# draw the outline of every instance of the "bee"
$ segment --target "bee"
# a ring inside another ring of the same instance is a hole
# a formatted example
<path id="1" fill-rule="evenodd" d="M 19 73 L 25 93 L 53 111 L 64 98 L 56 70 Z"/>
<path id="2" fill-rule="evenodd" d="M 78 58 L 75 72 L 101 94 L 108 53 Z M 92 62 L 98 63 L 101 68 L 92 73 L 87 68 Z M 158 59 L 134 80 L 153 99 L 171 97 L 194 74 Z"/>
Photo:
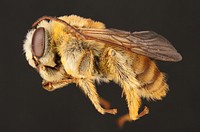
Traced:
<path id="1" fill-rule="evenodd" d="M 32 25 L 32 29 L 27 34 L 23 47 L 27 61 L 40 75 L 43 79 L 42 84 L 43 88 L 49 91 L 53 91 L 73 83 L 79 86 L 88 97 L 98 112 L 102 114 L 108 113 L 113 114 L 117 114 L 117 109 L 111 108 L 108 102 L 99 96 L 95 87 L 95 83 L 106 82 L 112 81 L 118 84 L 122 87 L 122 94 L 125 95 L 128 106 L 129 113 L 119 118 L 118 123 L 120 127 L 127 121 L 134 121 L 149 113 L 149 109 L 145 106 L 143 111 L 139 112 L 139 109 L 141 105 L 141 98 L 144 98 L 148 100 L 160 100 L 165 97 L 168 90 L 168 86 L 165 78 L 165 74 L 158 69 L 154 60 L 167 61 L 176 62 L 182 60 L 182 57 L 167 39 L 160 35 L 152 31 L 127 32 L 122 30 L 105 28 L 104 23 L 81 17 L 74 15 L 58 17 L 44 16 L 40 18 Z"/>

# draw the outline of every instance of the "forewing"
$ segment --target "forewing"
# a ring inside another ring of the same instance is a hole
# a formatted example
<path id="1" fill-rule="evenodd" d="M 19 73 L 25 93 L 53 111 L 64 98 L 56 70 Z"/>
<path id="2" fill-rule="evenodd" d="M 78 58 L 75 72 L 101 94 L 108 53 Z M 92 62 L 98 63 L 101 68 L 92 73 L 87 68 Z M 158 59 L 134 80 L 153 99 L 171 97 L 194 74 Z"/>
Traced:
<path id="1" fill-rule="evenodd" d="M 83 28 L 79 30 L 85 37 L 86 39 L 95 40 L 99 42 L 101 42 L 118 46 L 125 48 L 125 49 L 138 54 L 144 55 L 157 60 L 166 61 L 179 61 L 183 58 L 181 56 L 168 40 L 166 39 L 162 36 L 152 31 L 147 31 L 133 32 L 133 33 L 121 30 L 115 29 L 97 29 L 87 28 Z"/>

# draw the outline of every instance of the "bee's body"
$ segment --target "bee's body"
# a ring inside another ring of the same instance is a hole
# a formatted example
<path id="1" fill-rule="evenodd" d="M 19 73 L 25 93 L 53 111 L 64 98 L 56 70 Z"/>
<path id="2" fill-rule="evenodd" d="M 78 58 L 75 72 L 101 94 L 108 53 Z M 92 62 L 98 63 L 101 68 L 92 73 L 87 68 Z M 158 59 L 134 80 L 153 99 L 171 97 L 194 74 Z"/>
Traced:
<path id="1" fill-rule="evenodd" d="M 160 99 L 165 96 L 168 89 L 168 87 L 165 81 L 165 77 L 163 73 L 159 71 L 154 61 L 148 57 L 131 51 L 125 50 L 124 45 L 131 47 L 128 41 L 130 39 L 126 31 L 120 32 L 118 30 L 114 30 L 115 32 L 119 32 L 119 36 L 110 35 L 110 38 L 108 36 L 102 36 L 113 32 L 107 30 L 103 23 L 90 20 L 92 19 L 87 19 L 72 15 L 73 16 L 67 16 L 61 17 L 58 19 L 63 20 L 76 29 L 79 34 L 86 33 L 91 36 L 92 39 L 82 39 L 69 29 L 58 21 L 43 21 L 38 24 L 37 28 L 42 30 L 45 26 L 45 44 L 44 55 L 41 57 L 32 57 L 35 49 L 34 44 L 32 44 L 33 49 L 31 54 L 31 46 L 30 42 L 32 38 L 34 30 L 29 32 L 27 36 L 27 40 L 25 42 L 24 49 L 26 53 L 26 57 L 30 65 L 37 69 L 43 79 L 43 87 L 48 90 L 51 91 L 64 86 L 70 83 L 75 83 L 81 87 L 81 88 L 90 99 L 98 111 L 103 114 L 108 113 L 115 114 L 117 109 L 105 109 L 100 105 L 101 101 L 94 85 L 95 81 L 100 82 L 106 82 L 113 81 L 121 86 L 126 97 L 129 109 L 129 115 L 121 118 L 121 126 L 125 120 L 135 120 L 148 113 L 148 109 L 146 107 L 139 115 L 138 112 L 141 102 L 141 97 L 154 100 Z M 123 42 L 121 47 L 113 45 L 110 39 L 115 42 L 117 40 Z M 93 40 L 95 35 L 98 35 L 99 39 Z M 99 30 L 96 34 L 95 30 Z M 93 34 L 90 34 L 90 29 Z M 104 41 L 100 38 L 106 39 Z M 141 32 L 144 34 L 147 32 Z"/>

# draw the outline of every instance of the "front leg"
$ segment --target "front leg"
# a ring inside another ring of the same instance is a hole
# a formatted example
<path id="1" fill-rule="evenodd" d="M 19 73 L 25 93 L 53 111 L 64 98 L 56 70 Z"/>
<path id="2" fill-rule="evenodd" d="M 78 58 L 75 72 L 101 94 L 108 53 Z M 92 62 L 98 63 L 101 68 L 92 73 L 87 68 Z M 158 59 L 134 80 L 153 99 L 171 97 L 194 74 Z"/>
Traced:
<path id="1" fill-rule="evenodd" d="M 43 79 L 42 84 L 43 88 L 47 90 L 48 91 L 54 91 L 56 89 L 61 88 L 69 84 L 70 83 L 75 83 L 76 79 L 66 73 L 63 66 L 61 65 L 59 65 L 55 67 L 51 67 L 40 64 L 37 67 L 37 69 L 40 74 L 40 75 Z"/>
<path id="2" fill-rule="evenodd" d="M 59 81 L 53 82 L 49 82 L 45 80 L 43 80 L 42 85 L 45 90 L 49 91 L 53 91 L 57 89 L 62 88 L 67 85 L 71 83 L 75 83 L 76 81 L 76 79 L 64 79 Z"/>
<path id="3" fill-rule="evenodd" d="M 112 114 L 116 114 L 117 113 L 117 109 L 106 109 L 102 108 L 100 104 L 101 104 L 102 101 L 101 100 L 98 94 L 94 85 L 91 80 L 87 79 L 79 79 L 78 82 L 78 84 L 86 95 L 87 95 L 99 113 L 100 112 L 102 114 L 108 113 Z"/>

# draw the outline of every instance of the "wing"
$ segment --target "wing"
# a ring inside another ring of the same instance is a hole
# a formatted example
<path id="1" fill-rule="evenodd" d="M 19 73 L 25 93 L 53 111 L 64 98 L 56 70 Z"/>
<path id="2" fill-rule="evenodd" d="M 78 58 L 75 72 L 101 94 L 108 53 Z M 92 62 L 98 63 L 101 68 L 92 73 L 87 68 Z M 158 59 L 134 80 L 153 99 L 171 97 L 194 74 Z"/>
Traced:
<path id="1" fill-rule="evenodd" d="M 116 29 L 98 29 L 86 28 L 82 28 L 78 31 L 86 38 L 84 39 L 93 40 L 97 40 L 95 41 L 111 44 L 117 46 L 122 47 L 132 52 L 139 54 L 144 55 L 157 60 L 166 61 L 178 61 L 182 60 L 182 57 L 172 45 L 169 41 L 162 36 L 152 31 L 147 31 L 133 32 L 133 33 Z"/>

